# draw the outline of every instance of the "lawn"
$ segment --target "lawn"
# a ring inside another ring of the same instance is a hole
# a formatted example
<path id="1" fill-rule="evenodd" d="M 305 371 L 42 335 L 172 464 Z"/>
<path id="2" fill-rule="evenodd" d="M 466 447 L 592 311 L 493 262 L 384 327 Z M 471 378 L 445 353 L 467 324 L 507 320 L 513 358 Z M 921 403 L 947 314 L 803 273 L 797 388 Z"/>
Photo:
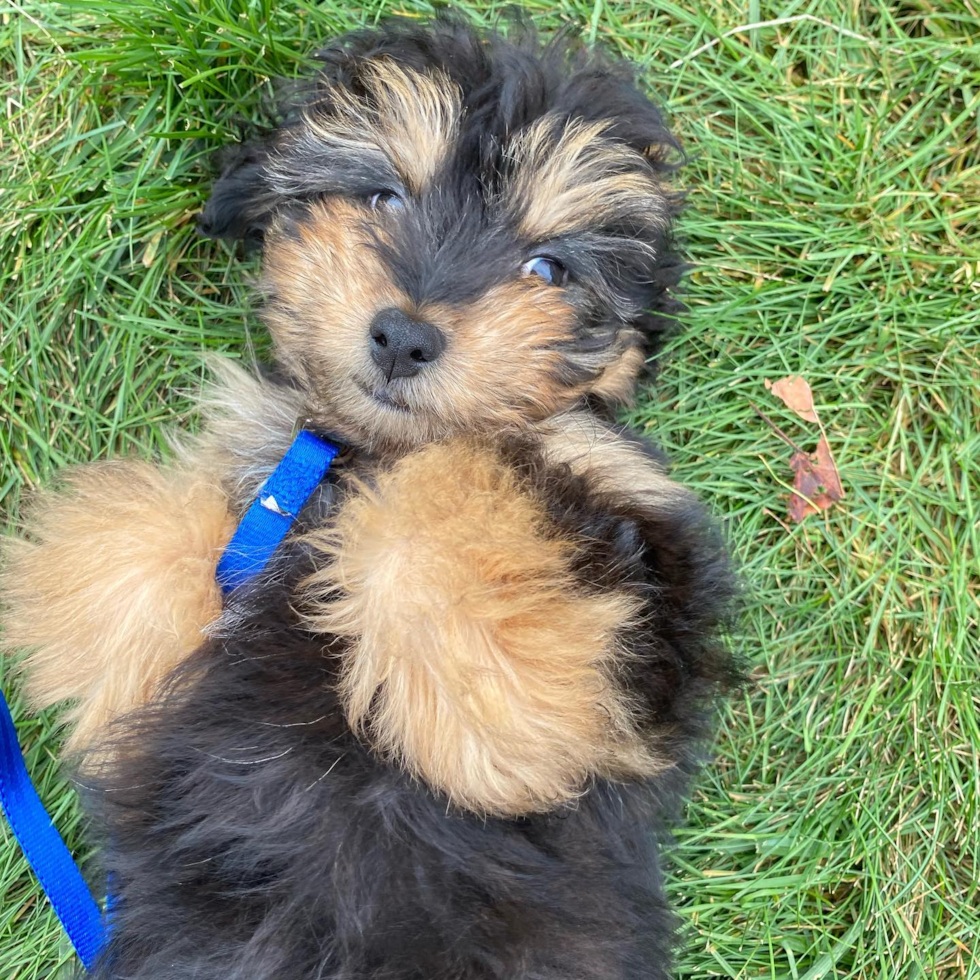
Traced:
<path id="1" fill-rule="evenodd" d="M 557 0 L 526 5 L 545 28 L 568 23 L 637 61 L 692 157 L 681 178 L 691 193 L 682 231 L 692 261 L 687 314 L 655 384 L 627 415 L 671 452 L 677 477 L 696 488 L 725 526 L 745 581 L 745 611 L 734 641 L 752 665 L 750 681 L 724 713 L 715 762 L 704 774 L 670 856 L 670 891 L 684 922 L 677 977 L 870 978 L 980 978 L 980 247 L 980 8 L 976 0 L 807 0 L 675 3 Z M 326 37 L 397 10 L 418 17 L 429 5 L 255 0 L 73 0 L 65 4 L 8 0 L 0 20 L 2 72 L 0 260 L 0 524 L 14 525 L 21 500 L 66 463 L 130 453 L 146 456 L 165 451 L 164 428 L 182 417 L 209 351 L 248 357 L 265 346 L 247 283 L 254 267 L 229 249 L 196 237 L 193 218 L 209 189 L 209 154 L 261 112 L 274 78 L 301 72 L 305 55 Z M 72 957 L 5 826 L 0 832 L 0 978 L 53 978 Z M 784 407 L 764 383 L 798 373 L 808 380 L 846 491 L 842 502 L 795 525 L 787 517 L 792 443 L 812 452 L 821 430 Z M 79 856 L 88 856 L 71 786 L 58 772 L 55 719 L 28 717 L 6 672 L 30 766 L 53 815 Z M 467 4 L 475 17 L 489 22 L 504 6 Z"/>

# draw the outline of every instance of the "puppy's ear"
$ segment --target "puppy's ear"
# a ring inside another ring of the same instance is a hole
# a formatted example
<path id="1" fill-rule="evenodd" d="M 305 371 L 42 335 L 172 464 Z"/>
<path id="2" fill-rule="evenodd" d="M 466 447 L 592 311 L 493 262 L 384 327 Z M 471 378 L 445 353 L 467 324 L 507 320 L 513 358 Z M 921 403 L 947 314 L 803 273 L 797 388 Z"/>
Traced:
<path id="1" fill-rule="evenodd" d="M 269 145 L 264 141 L 260 140 L 229 147 L 220 154 L 221 171 L 210 196 L 198 218 L 198 228 L 206 237 L 242 240 L 248 245 L 260 245 L 278 203 L 278 196 L 270 185 L 265 168 L 269 155 Z"/>
<path id="2" fill-rule="evenodd" d="M 574 74 L 562 92 L 561 103 L 568 108 L 570 114 L 589 121 L 604 121 L 607 125 L 606 134 L 626 144 L 644 156 L 654 171 L 665 177 L 686 163 L 686 156 L 679 140 L 669 129 L 659 107 L 644 93 L 639 85 L 635 68 L 625 62 L 614 60 L 600 52 L 590 52 L 583 68 Z"/>

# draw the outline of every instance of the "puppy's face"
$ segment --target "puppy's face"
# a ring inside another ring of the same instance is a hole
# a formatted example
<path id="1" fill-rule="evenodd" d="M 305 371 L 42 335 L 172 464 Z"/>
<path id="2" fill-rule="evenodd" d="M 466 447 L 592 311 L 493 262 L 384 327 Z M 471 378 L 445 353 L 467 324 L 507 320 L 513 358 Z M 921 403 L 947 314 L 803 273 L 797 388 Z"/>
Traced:
<path id="1" fill-rule="evenodd" d="M 547 418 L 589 395 L 612 401 L 627 398 L 644 358 L 644 334 L 661 326 L 651 306 L 663 309 L 678 268 L 665 249 L 674 202 L 661 183 L 660 150 L 673 144 L 657 114 L 621 70 L 557 47 L 539 48 L 532 39 L 515 43 L 446 22 L 426 31 L 399 26 L 356 36 L 320 54 L 324 67 L 302 102 L 268 140 L 241 149 L 218 183 L 201 223 L 210 234 L 261 238 L 266 317 L 282 365 L 309 393 L 311 413 L 355 443 L 377 448 L 413 446 L 461 431 L 495 429 Z"/>

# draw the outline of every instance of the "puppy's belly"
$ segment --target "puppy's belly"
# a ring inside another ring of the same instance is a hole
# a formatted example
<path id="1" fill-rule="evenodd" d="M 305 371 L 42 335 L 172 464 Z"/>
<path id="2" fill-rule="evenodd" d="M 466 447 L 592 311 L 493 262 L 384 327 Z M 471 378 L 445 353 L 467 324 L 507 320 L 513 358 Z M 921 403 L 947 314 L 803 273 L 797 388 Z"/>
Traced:
<path id="1" fill-rule="evenodd" d="M 332 504 L 330 493 L 321 498 L 328 526 L 288 541 L 279 569 L 254 585 L 173 678 L 166 699 L 132 718 L 132 738 L 95 779 L 90 805 L 106 835 L 105 864 L 117 891 L 111 948 L 96 980 L 348 980 L 352 977 L 401 980 L 663 980 L 672 935 L 650 832 L 676 804 L 694 762 L 689 743 L 701 733 L 696 669 L 707 656 L 685 599 L 716 579 L 714 551 L 698 551 L 701 524 L 671 495 L 655 487 L 642 506 L 602 492 L 567 463 L 556 466 L 534 446 L 490 448 L 463 442 L 427 447 Z M 625 688 L 650 700 L 642 720 L 650 741 L 662 725 L 672 729 L 676 764 L 648 779 L 644 774 L 663 765 L 648 753 L 624 695 Z M 633 596 L 653 594 L 638 618 Z"/>
<path id="2" fill-rule="evenodd" d="M 344 980 L 373 977 L 408 980 L 661 980 L 671 925 L 659 891 L 656 852 L 648 831 L 649 805 L 643 786 L 613 786 L 599 779 L 571 810 L 519 820 L 488 818 L 462 812 L 361 742 L 347 726 L 336 689 L 334 668 L 346 642 L 336 637 L 328 648 L 296 621 L 284 586 L 272 582 L 230 634 L 210 640 L 181 670 L 166 702 L 137 716 L 127 749 L 95 778 L 88 802 L 105 834 L 103 859 L 116 891 L 110 948 L 93 980 Z"/>

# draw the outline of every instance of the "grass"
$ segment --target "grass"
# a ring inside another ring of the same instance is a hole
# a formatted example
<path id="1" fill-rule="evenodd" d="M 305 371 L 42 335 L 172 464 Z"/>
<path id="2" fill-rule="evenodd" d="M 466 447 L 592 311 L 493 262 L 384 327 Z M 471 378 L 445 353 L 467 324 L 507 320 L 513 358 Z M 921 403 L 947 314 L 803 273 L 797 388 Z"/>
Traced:
<path id="1" fill-rule="evenodd" d="M 980 649 L 980 313 L 980 8 L 975 0 L 810 0 L 666 3 L 552 0 L 527 4 L 544 27 L 570 22 L 639 62 L 693 156 L 684 179 L 693 188 L 683 230 L 694 263 L 689 314 L 661 374 L 629 416 L 671 451 L 679 478 L 696 487 L 727 526 L 746 584 L 746 612 L 737 642 L 754 666 L 751 682 L 726 712 L 714 766 L 706 771 L 671 856 L 670 889 L 684 923 L 677 977 L 870 978 L 980 978 Z M 396 9 L 381 0 L 347 7 L 334 0 L 72 0 L 66 3 L 8 0 L 0 24 L 3 106 L 0 235 L 0 498 L 10 524 L 25 493 L 68 462 L 162 449 L 161 429 L 182 415 L 209 350 L 241 355 L 263 343 L 246 283 L 251 269 L 228 250 L 195 237 L 192 218 L 208 191 L 208 153 L 235 136 L 238 119 L 258 115 L 273 78 L 301 71 L 303 54 L 337 31 Z M 55 976 L 71 954 L 4 827 L 0 834 L 0 977 L 18 980 Z M 808 378 L 848 494 L 841 504 L 794 527 L 785 520 L 790 451 L 762 416 L 809 450 L 819 434 L 768 393 L 763 381 L 793 373 Z M 52 719 L 26 717 L 13 687 L 21 736 L 42 794 L 79 854 L 86 855 L 71 788 L 56 769 L 58 738 Z M 502 5 L 468 5 L 475 17 L 491 21 Z M 428 6 L 408 1 L 397 9 L 420 15 Z"/>

